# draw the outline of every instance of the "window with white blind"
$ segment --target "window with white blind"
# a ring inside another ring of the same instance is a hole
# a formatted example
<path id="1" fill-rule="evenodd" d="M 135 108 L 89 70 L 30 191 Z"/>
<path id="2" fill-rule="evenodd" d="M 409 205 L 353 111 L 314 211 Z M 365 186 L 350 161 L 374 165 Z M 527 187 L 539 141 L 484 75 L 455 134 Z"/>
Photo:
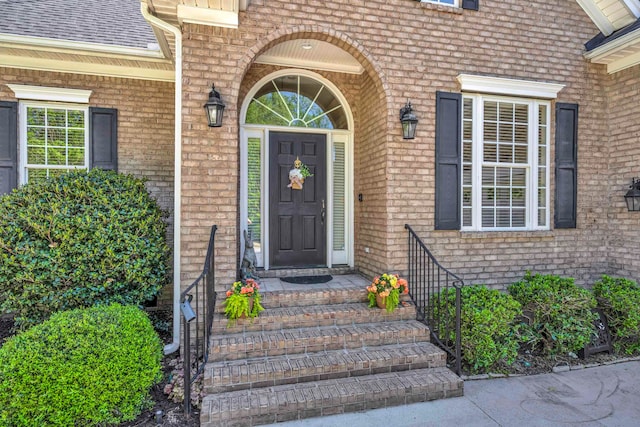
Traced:
<path id="1" fill-rule="evenodd" d="M 88 134 L 87 130 L 88 116 L 88 108 L 82 105 L 25 102 L 21 106 L 20 114 L 21 144 L 21 175 L 23 183 L 55 176 L 76 169 L 88 169 Z"/>
<path id="2" fill-rule="evenodd" d="M 549 228 L 549 136 L 550 104 L 545 101 L 476 95 L 464 95 L 463 99 L 462 176 L 462 230 L 536 230 Z"/>

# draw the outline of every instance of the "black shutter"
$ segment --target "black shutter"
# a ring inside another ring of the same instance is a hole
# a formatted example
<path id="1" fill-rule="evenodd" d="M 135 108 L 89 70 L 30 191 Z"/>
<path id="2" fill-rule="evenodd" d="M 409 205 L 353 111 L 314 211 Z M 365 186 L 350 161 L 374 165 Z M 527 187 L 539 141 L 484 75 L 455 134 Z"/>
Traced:
<path id="1" fill-rule="evenodd" d="M 110 170 L 117 170 L 117 110 L 113 109 L 92 107 L 89 109 L 90 123 L 90 131 L 89 150 L 90 168 L 98 168 Z"/>
<path id="2" fill-rule="evenodd" d="M 0 195 L 7 194 L 17 186 L 17 106 L 17 102 L 0 102 Z"/>
<path id="3" fill-rule="evenodd" d="M 461 114 L 462 95 L 458 93 L 450 93 L 437 91 L 436 96 L 436 121 L 435 154 L 436 161 L 435 170 L 436 189 L 435 194 L 435 230 L 460 230 L 461 200 Z"/>
<path id="4" fill-rule="evenodd" d="M 462 8 L 465 9 L 475 10 L 479 10 L 479 1 L 481 0 L 462 0 Z"/>
<path id="5" fill-rule="evenodd" d="M 554 218 L 555 228 L 576 228 L 577 206 L 577 140 L 578 118 L 578 104 L 556 103 L 556 110 L 555 166 L 555 213 Z"/>

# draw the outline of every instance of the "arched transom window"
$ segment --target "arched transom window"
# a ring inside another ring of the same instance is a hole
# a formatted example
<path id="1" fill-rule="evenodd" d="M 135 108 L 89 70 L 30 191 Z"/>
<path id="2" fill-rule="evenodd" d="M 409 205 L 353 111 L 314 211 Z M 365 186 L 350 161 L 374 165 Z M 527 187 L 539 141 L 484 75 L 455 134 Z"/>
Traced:
<path id="1" fill-rule="evenodd" d="M 247 111 L 245 123 L 252 124 L 329 129 L 348 129 L 348 121 L 343 107 L 339 101 L 324 84 L 310 77 L 298 75 L 288 75 L 275 78 L 259 89 L 251 101 Z"/>

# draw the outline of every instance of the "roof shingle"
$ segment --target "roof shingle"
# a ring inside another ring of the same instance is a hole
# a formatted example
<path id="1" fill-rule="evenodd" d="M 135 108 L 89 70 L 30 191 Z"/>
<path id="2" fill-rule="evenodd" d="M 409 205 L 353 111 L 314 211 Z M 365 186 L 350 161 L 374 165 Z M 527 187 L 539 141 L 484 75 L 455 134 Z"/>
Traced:
<path id="1" fill-rule="evenodd" d="M 0 33 L 38 37 L 130 47 L 147 48 L 149 43 L 157 43 L 153 31 L 140 13 L 140 0 L 0 0 Z"/>

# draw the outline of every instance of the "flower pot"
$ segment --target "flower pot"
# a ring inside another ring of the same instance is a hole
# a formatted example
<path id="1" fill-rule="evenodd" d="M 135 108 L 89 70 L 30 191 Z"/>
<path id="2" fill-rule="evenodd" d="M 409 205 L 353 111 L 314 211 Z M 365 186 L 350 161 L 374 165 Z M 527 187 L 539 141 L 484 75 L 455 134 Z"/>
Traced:
<path id="1" fill-rule="evenodd" d="M 387 297 L 381 297 L 380 295 L 376 295 L 376 300 L 377 306 L 381 309 L 386 309 L 386 301 Z"/>
<path id="2" fill-rule="evenodd" d="M 254 297 L 249 297 L 248 300 L 249 309 L 248 312 L 251 313 L 253 308 L 254 301 Z M 243 319 L 248 317 L 246 313 L 243 313 L 239 318 Z"/>

